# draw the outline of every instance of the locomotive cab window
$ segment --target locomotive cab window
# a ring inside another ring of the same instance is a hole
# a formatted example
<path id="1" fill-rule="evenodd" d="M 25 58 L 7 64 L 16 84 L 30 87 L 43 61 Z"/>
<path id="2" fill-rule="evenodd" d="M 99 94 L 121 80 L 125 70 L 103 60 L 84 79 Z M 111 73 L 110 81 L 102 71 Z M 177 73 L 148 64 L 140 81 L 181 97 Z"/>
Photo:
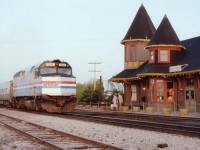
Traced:
<path id="1" fill-rule="evenodd" d="M 56 73 L 56 68 L 41 68 L 40 71 L 41 76 L 42 75 L 47 74 L 52 74 Z"/>
<path id="2" fill-rule="evenodd" d="M 70 76 L 72 75 L 72 71 L 71 67 L 67 64 L 66 63 L 52 62 L 47 62 L 43 64 L 40 67 L 40 75 L 43 76 L 55 75 L 66 76 Z"/>
<path id="3" fill-rule="evenodd" d="M 58 68 L 58 73 L 64 74 L 67 75 L 71 75 L 71 68 Z"/>

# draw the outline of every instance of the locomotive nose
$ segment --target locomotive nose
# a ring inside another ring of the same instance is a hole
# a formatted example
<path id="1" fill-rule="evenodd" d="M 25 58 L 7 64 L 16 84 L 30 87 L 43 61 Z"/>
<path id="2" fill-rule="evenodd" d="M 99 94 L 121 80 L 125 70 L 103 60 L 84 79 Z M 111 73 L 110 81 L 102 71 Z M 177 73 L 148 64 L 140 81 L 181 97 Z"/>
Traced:
<path id="1" fill-rule="evenodd" d="M 76 85 L 75 78 L 59 77 L 43 77 L 42 80 L 42 94 L 46 94 L 54 96 L 56 95 L 63 96 L 68 96 L 75 95 L 76 93 Z"/>

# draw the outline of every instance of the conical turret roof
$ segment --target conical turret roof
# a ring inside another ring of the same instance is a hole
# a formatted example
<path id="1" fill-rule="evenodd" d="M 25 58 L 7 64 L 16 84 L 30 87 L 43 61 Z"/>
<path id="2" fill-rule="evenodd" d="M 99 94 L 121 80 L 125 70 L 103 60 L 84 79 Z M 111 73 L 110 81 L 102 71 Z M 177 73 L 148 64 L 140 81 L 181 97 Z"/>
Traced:
<path id="1" fill-rule="evenodd" d="M 155 33 L 147 45 L 147 47 L 149 47 L 155 45 L 171 45 L 184 47 L 181 44 L 181 43 L 177 35 L 168 19 L 166 15 L 165 15 L 163 19 Z"/>
<path id="2" fill-rule="evenodd" d="M 130 41 L 131 39 L 135 40 L 133 39 L 150 39 L 154 33 L 155 32 L 155 28 L 145 8 L 142 4 L 137 13 L 129 29 L 121 43 L 123 43 L 127 41 Z"/>

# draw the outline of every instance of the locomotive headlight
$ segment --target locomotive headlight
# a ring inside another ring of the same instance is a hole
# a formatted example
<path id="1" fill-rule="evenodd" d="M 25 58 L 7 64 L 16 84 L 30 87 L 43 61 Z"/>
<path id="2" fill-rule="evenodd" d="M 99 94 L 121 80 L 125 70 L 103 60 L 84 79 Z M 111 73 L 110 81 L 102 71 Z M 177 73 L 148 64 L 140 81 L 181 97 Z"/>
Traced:
<path id="1" fill-rule="evenodd" d="M 59 63 L 59 66 L 62 67 L 66 67 L 66 64 L 62 63 Z"/>
<path id="2" fill-rule="evenodd" d="M 50 67 L 54 67 L 55 65 L 55 63 L 46 63 L 46 66 Z"/>

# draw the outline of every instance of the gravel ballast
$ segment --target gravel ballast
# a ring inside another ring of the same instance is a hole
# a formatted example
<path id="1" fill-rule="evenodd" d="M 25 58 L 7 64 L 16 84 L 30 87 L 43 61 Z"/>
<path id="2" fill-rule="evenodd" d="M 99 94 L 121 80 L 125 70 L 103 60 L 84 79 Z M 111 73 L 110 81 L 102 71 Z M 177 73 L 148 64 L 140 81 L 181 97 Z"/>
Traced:
<path id="1" fill-rule="evenodd" d="M 0 123 L 0 150 L 26 150 L 30 149 L 35 150 L 33 149 L 41 150 L 45 150 L 46 148 L 36 142 L 34 142 L 16 133 L 15 132 L 8 129 L 2 125 Z"/>
<path id="2" fill-rule="evenodd" d="M 22 112 L 0 108 L 0 113 L 24 120 L 54 129 L 83 137 L 102 142 L 108 144 L 112 145 L 128 150 L 155 150 L 160 149 L 156 146 L 163 143 L 168 145 L 168 147 L 162 149 L 165 150 L 200 150 L 200 138 L 193 138 L 185 136 L 163 133 L 156 132 L 131 128 L 119 127 L 97 123 L 88 122 L 70 119 L 66 119 L 49 116 L 34 114 Z"/>

